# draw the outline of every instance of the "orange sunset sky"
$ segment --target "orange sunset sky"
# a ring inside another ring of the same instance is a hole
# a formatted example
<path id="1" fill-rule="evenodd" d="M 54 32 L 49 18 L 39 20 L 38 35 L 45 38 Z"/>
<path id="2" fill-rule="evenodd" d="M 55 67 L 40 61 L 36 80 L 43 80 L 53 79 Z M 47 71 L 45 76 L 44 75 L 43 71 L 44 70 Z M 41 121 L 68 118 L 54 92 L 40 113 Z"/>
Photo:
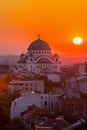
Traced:
<path id="1" fill-rule="evenodd" d="M 37 34 L 40 33 L 41 35 L 41 39 L 42 39 L 48 42 L 53 51 L 57 52 L 62 55 L 87 55 L 87 0 L 0 0 L 0 54 L 19 54 L 25 52 L 29 45 L 32 41 L 37 39 Z M 83 41 L 83 45 L 74 45 L 72 41 L 73 41 L 74 36 L 75 38 L 77 36 L 82 37 Z"/>

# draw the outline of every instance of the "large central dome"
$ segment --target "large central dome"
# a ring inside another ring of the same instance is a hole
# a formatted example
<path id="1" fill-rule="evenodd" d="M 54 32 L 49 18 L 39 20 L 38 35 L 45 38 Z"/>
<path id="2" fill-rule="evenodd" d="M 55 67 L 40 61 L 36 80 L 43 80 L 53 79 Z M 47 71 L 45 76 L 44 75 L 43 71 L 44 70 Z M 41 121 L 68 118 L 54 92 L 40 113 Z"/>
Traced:
<path id="1" fill-rule="evenodd" d="M 50 48 L 48 44 L 44 41 L 40 39 L 37 40 L 31 43 L 28 49 L 29 50 L 50 50 Z"/>

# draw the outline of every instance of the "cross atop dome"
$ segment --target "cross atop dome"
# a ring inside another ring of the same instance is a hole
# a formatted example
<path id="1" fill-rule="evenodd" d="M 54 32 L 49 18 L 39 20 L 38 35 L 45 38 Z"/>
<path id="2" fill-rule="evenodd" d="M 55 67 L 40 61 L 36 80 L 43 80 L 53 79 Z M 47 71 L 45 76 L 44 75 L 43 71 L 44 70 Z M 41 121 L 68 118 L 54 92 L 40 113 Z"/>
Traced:
<path id="1" fill-rule="evenodd" d="M 42 35 L 38 34 L 38 40 L 40 40 L 40 36 Z"/>
<path id="2" fill-rule="evenodd" d="M 40 34 L 38 34 L 38 39 L 34 41 L 29 45 L 28 50 L 51 50 L 48 44 L 49 43 L 47 43 L 44 41 L 40 39 Z"/>

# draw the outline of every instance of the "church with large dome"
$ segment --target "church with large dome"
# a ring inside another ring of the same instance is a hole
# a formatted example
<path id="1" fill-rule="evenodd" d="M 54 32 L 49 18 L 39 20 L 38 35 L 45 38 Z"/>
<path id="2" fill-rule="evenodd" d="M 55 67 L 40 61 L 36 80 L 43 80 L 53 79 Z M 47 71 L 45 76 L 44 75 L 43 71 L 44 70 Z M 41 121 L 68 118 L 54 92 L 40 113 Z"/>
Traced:
<path id="1" fill-rule="evenodd" d="M 60 62 L 59 55 L 57 54 L 52 54 L 51 49 L 48 43 L 43 40 L 39 39 L 41 38 L 39 36 L 38 39 L 32 42 L 29 46 L 27 50 L 27 53 L 25 54 L 21 54 L 19 58 L 19 62 L 18 60 L 16 67 L 15 65 L 15 72 L 22 72 L 20 71 L 24 72 L 23 71 L 34 73 L 50 73 L 48 74 L 53 73 L 59 73 L 60 71 Z"/>

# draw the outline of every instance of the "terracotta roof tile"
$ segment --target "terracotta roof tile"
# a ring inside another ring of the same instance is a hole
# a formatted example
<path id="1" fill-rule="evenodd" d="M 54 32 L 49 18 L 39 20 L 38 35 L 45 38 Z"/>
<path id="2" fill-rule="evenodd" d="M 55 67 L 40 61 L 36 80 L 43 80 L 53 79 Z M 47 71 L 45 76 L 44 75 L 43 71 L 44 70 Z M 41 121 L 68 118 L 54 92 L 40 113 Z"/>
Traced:
<path id="1" fill-rule="evenodd" d="M 66 121 L 62 119 L 49 119 L 42 124 L 39 126 L 46 127 L 55 127 L 59 130 L 62 128 L 69 126 L 70 124 Z"/>
<path id="2" fill-rule="evenodd" d="M 37 115 L 46 115 L 50 114 L 49 110 L 47 109 L 43 109 L 36 106 L 34 106 L 34 108 L 33 107 L 32 105 L 32 107 L 33 109 L 31 110 L 28 109 L 28 110 L 21 114 L 21 118 L 24 120 L 35 119 Z"/>

